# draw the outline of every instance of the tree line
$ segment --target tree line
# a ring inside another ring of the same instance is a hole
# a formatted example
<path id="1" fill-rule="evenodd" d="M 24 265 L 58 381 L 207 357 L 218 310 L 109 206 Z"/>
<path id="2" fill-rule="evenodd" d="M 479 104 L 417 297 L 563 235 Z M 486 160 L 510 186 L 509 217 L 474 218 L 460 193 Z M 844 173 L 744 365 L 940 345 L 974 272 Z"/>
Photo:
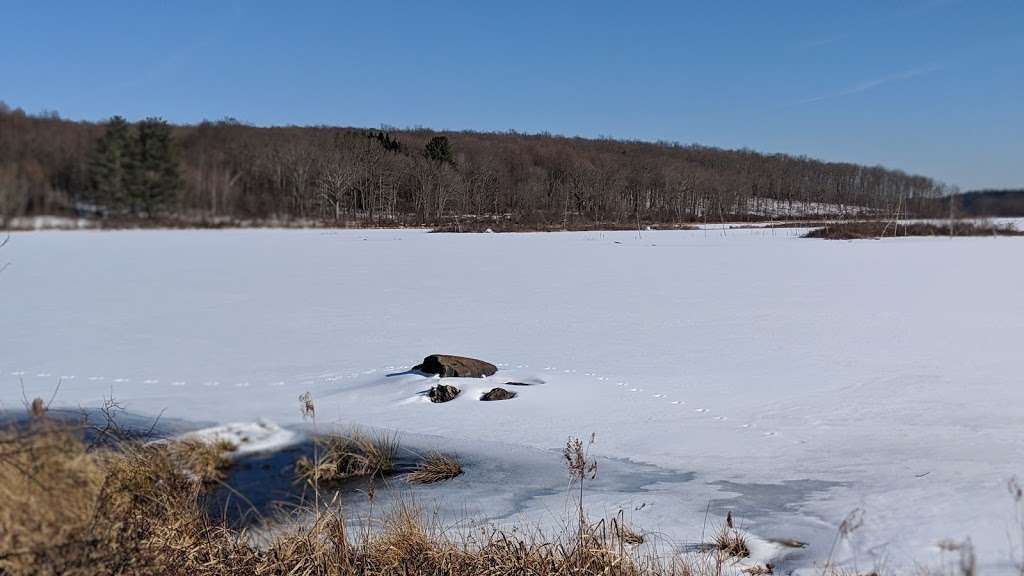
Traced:
<path id="1" fill-rule="evenodd" d="M 0 217 L 58 214 L 134 219 L 219 220 L 302 220 L 338 226 L 450 225 L 461 222 L 494 222 L 514 227 L 637 226 L 694 222 L 904 212 L 948 191 L 932 179 L 895 170 L 792 156 L 673 143 L 574 138 L 539 134 L 428 131 L 424 129 L 366 129 L 313 126 L 255 127 L 231 119 L 176 126 L 154 118 L 132 123 L 118 117 L 100 123 L 65 120 L 54 114 L 32 115 L 0 105 Z"/>

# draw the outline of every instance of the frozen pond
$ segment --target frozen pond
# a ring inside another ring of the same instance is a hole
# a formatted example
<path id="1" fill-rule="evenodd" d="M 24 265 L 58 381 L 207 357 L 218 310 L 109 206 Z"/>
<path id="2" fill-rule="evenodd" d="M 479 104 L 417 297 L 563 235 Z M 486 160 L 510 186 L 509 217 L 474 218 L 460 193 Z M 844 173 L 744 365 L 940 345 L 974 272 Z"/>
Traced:
<path id="1" fill-rule="evenodd" d="M 1005 485 L 1024 463 L 1024 378 L 1019 359 L 1024 316 L 1024 238 L 916 238 L 847 242 L 800 239 L 798 228 L 691 231 L 450 235 L 411 230 L 338 231 L 266 230 L 17 233 L 0 252 L 0 262 L 12 263 L 0 276 L 0 400 L 7 409 L 20 406 L 23 394 L 47 397 L 62 379 L 57 405 L 96 405 L 112 394 L 132 412 L 211 422 L 272 420 L 286 426 L 300 423 L 299 393 L 312 392 L 321 422 L 383 427 L 459 449 L 485 473 L 461 481 L 482 514 L 500 521 L 514 514 L 538 519 L 561 505 L 559 448 L 569 436 L 598 436 L 592 452 L 609 462 L 591 503 L 602 513 L 628 509 L 635 524 L 679 541 L 698 541 L 707 509 L 716 523 L 728 509 L 761 534 L 809 540 L 812 560 L 851 509 L 865 510 L 864 525 L 836 555 L 865 567 L 883 558 L 891 567 L 934 559 L 939 539 L 972 536 L 983 568 L 1008 567 L 1013 510 Z M 450 404 L 430 404 L 419 395 L 431 382 L 415 373 L 392 377 L 434 352 L 470 355 L 499 364 L 499 373 L 483 382 L 460 382 L 466 393 Z M 509 380 L 537 380 L 509 402 L 477 402 L 473 394 Z M 450 502 L 458 483 L 434 491 Z"/>

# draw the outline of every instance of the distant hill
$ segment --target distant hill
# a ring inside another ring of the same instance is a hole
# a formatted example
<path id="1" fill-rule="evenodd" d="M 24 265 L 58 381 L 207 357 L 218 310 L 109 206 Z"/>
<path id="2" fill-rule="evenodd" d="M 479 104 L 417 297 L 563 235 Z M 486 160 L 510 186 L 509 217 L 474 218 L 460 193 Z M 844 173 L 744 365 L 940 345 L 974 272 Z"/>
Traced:
<path id="1" fill-rule="evenodd" d="M 257 127 L 230 120 L 175 126 L 154 118 L 135 123 L 116 118 L 106 123 L 71 121 L 55 115 L 30 115 L 0 104 L 0 226 L 8 218 L 39 215 L 67 215 L 123 221 L 166 223 L 284 221 L 343 226 L 439 226 L 460 229 L 477 226 L 507 229 L 546 229 L 654 225 L 707 221 L 754 220 L 902 213 L 919 202 L 943 195 L 946 187 L 930 178 L 890 169 L 786 155 L 673 143 L 580 138 L 538 134 L 437 131 L 422 129 L 372 129 L 314 126 Z"/>
<path id="2" fill-rule="evenodd" d="M 955 195 L 956 209 L 960 214 L 969 216 L 1012 217 L 1024 217 L 1024 189 L 1007 189 L 1005 190 L 985 190 L 973 191 L 962 194 Z"/>
<path id="3" fill-rule="evenodd" d="M 951 211 L 955 217 L 1024 217 L 1024 189 L 1005 189 L 1003 190 L 984 190 L 972 191 L 934 198 L 927 198 L 919 199 L 916 203 L 916 211 L 923 215 L 935 217 L 948 217 Z"/>

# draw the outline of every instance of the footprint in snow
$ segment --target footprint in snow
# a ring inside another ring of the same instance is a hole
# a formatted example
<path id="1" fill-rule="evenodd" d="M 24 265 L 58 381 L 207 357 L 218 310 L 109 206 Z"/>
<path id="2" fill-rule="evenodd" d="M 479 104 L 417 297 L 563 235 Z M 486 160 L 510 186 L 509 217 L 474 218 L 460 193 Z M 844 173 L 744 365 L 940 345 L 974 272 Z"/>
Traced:
<path id="1" fill-rule="evenodd" d="M 675 400 L 671 402 L 671 403 L 675 405 L 678 405 L 686 402 L 678 401 L 680 400 Z"/>
<path id="2" fill-rule="evenodd" d="M 766 437 L 771 437 L 776 435 L 776 432 L 765 432 L 762 434 Z"/>
<path id="3" fill-rule="evenodd" d="M 219 381 L 208 381 L 203 383 L 203 386 L 210 387 L 216 387 L 220 385 Z"/>
<path id="4" fill-rule="evenodd" d="M 663 398 L 666 396 L 663 394 L 654 394 L 653 397 L 656 398 Z"/>
<path id="5" fill-rule="evenodd" d="M 36 377 L 43 378 L 47 378 L 51 376 L 51 374 L 49 373 L 38 373 L 37 372 Z"/>
<path id="6" fill-rule="evenodd" d="M 699 408 L 695 409 L 695 412 L 701 413 L 705 413 L 709 412 L 709 409 L 705 408 Z"/>
<path id="7" fill-rule="evenodd" d="M 25 375 L 25 371 L 15 371 L 10 373 L 13 376 L 21 376 Z"/>
<path id="8" fill-rule="evenodd" d="M 628 391 L 633 392 L 638 392 L 638 389 L 636 388 L 632 388 Z"/>
<path id="9" fill-rule="evenodd" d="M 182 381 L 174 381 L 169 385 L 176 387 L 182 387 L 186 385 L 186 382 Z"/>
<path id="10" fill-rule="evenodd" d="M 73 375 L 63 375 L 59 378 L 62 380 L 71 380 L 75 379 L 75 376 Z"/>
<path id="11" fill-rule="evenodd" d="M 235 387 L 244 388 L 246 388 L 250 386 L 249 382 L 240 382 L 235 384 Z"/>
<path id="12" fill-rule="evenodd" d="M 158 384 L 159 382 L 159 380 L 155 379 L 147 379 L 143 381 L 143 384 Z"/>
<path id="13" fill-rule="evenodd" d="M 276 387 L 280 387 L 285 385 L 285 382 L 281 381 L 277 381 L 279 382 L 270 383 L 269 386 Z"/>
<path id="14" fill-rule="evenodd" d="M 103 376 L 92 376 L 88 378 L 91 381 L 101 381 L 105 379 L 105 377 Z"/>
<path id="15" fill-rule="evenodd" d="M 118 378 L 113 381 L 116 383 L 125 383 L 129 381 L 129 379 L 125 378 Z"/>

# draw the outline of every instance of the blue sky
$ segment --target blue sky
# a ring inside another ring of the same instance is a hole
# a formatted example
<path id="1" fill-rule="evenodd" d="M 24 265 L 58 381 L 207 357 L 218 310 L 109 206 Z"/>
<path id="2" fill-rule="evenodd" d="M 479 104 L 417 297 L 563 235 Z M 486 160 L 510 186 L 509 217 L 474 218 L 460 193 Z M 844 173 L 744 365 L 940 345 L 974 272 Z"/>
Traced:
<path id="1" fill-rule="evenodd" d="M 61 2 L 0 0 L 0 100 L 33 112 L 52 109 L 69 118 L 99 120 L 117 114 L 132 118 L 160 116 L 179 123 L 231 116 L 257 125 L 302 124 L 422 126 L 445 129 L 504 130 L 676 141 L 884 165 L 934 177 L 963 188 L 1024 186 L 1024 2 L 1017 0 L 658 2 L 268 2 Z"/>

